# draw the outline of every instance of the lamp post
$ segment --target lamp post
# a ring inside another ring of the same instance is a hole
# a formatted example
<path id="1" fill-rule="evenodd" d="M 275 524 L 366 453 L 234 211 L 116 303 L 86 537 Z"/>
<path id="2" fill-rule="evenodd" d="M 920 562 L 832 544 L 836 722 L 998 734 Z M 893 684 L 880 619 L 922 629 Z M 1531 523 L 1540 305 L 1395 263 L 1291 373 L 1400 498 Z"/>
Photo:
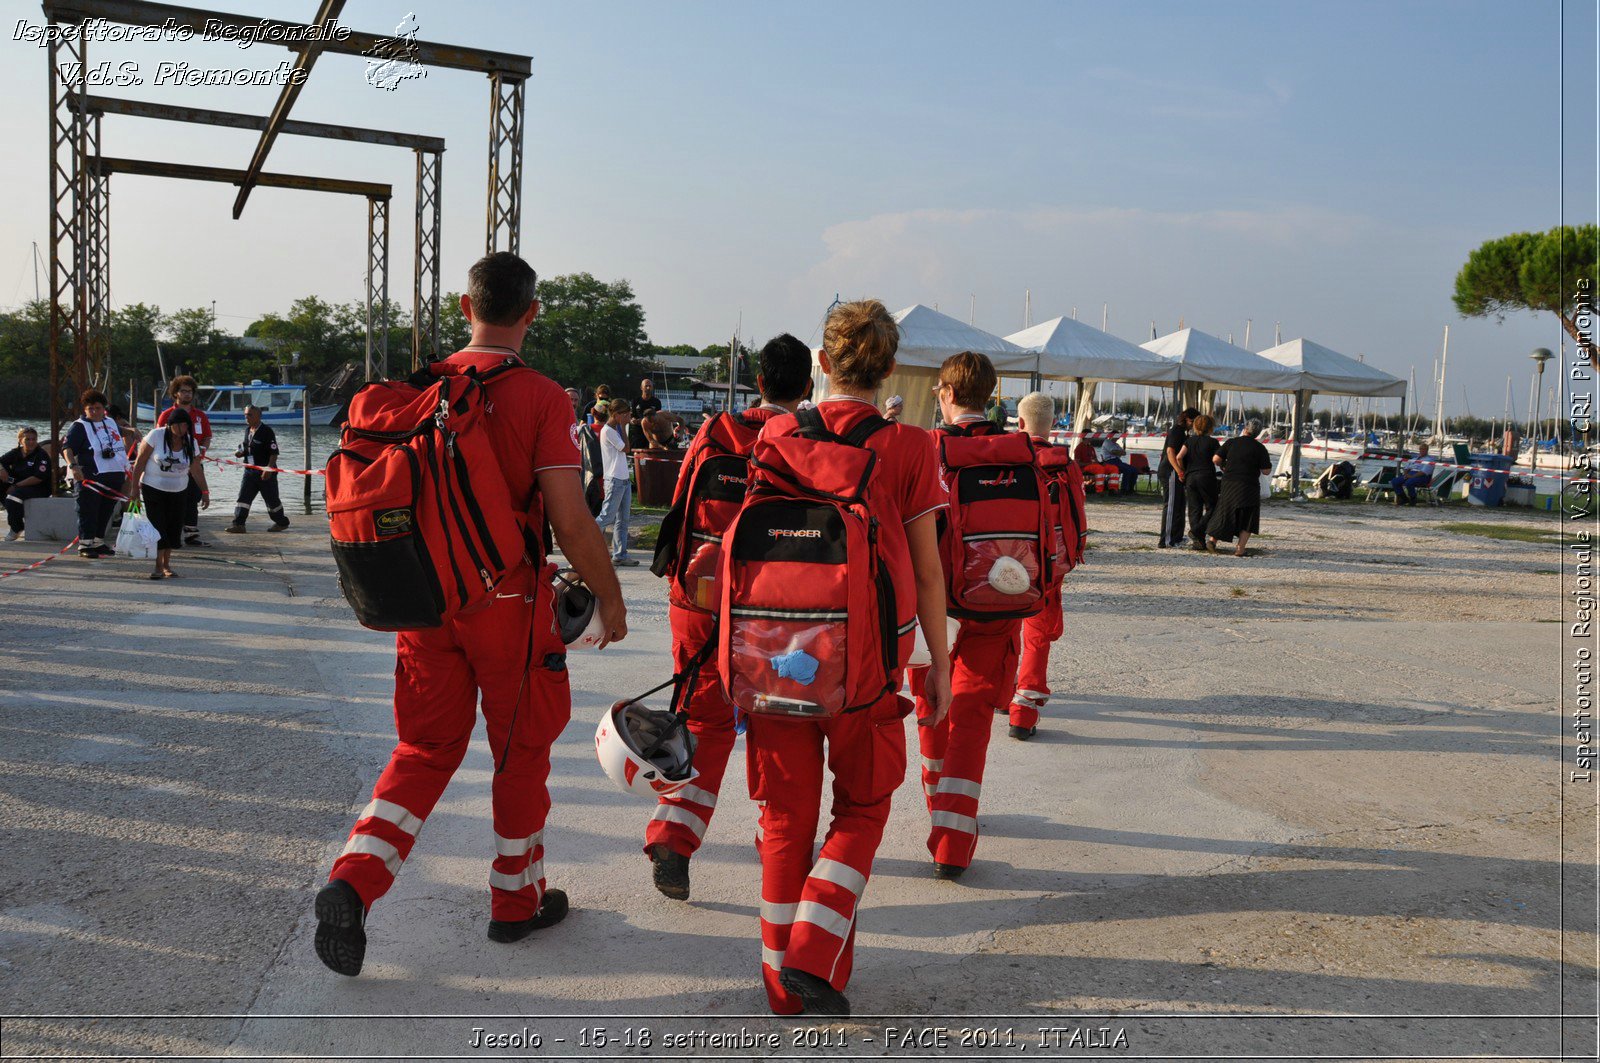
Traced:
<path id="1" fill-rule="evenodd" d="M 1536 474 L 1539 450 L 1539 402 L 1542 389 L 1542 378 L 1546 362 L 1555 356 L 1549 349 L 1540 347 L 1534 350 L 1529 357 L 1536 362 L 1536 373 L 1533 398 L 1534 414 L 1530 432 L 1532 449 L 1531 458 L 1531 470 Z"/>

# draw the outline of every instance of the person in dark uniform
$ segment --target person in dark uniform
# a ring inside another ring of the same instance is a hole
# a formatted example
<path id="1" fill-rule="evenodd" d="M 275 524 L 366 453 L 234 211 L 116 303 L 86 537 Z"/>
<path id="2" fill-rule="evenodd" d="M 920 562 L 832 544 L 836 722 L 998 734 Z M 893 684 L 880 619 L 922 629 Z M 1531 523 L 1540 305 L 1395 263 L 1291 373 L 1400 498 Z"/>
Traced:
<path id="1" fill-rule="evenodd" d="M 37 430 L 29 426 L 19 430 L 17 436 L 18 446 L 0 457 L 0 497 L 4 502 L 9 529 L 5 537 L 5 541 L 16 541 L 24 531 L 24 502 L 30 498 L 47 497 L 50 493 L 50 455 L 39 443 Z"/>
<path id="2" fill-rule="evenodd" d="M 1247 543 L 1251 534 L 1259 531 L 1260 509 L 1260 476 L 1271 476 L 1271 455 L 1257 438 L 1262 426 L 1259 420 L 1251 420 L 1245 427 L 1243 435 L 1230 440 L 1221 447 L 1217 459 L 1223 469 L 1218 503 L 1206 531 L 1213 549 L 1218 540 L 1231 541 L 1237 536 L 1239 541 L 1234 556 L 1245 557 Z"/>
<path id="3" fill-rule="evenodd" d="M 1218 441 L 1211 435 L 1214 418 L 1201 413 L 1192 420 L 1190 434 L 1176 456 L 1175 468 L 1180 471 L 1187 509 L 1188 523 L 1193 550 L 1206 550 L 1206 530 L 1218 499 L 1219 487 L 1215 462 L 1219 449 Z"/>
<path id="4" fill-rule="evenodd" d="M 234 456 L 249 464 L 263 467 L 245 469 L 232 523 L 225 530 L 230 533 L 245 533 L 247 516 L 258 493 L 266 503 L 272 523 L 268 531 L 279 532 L 287 528 L 290 522 L 286 516 L 281 502 L 276 467 L 279 447 L 272 426 L 263 424 L 261 408 L 252 404 L 246 408 L 246 432 Z"/>
<path id="5" fill-rule="evenodd" d="M 1191 407 L 1183 411 L 1166 435 L 1158 468 L 1158 480 L 1162 486 L 1164 497 L 1159 543 L 1163 547 L 1174 547 L 1183 543 L 1186 499 L 1182 477 L 1173 474 L 1178 452 L 1186 441 L 1192 419 L 1199 415 L 1199 411 Z"/>

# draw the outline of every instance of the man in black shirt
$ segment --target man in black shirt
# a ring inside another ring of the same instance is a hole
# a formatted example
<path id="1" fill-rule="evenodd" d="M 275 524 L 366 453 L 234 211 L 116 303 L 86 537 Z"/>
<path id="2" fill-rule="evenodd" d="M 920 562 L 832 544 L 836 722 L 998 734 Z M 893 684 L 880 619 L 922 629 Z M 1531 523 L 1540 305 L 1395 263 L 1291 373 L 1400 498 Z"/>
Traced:
<path id="1" fill-rule="evenodd" d="M 1183 545 L 1186 505 L 1185 489 L 1182 480 L 1173 471 L 1178 451 L 1184 446 L 1193 418 L 1199 416 L 1199 411 L 1192 407 L 1184 410 L 1166 435 L 1158 469 L 1158 479 L 1163 488 L 1164 498 L 1159 543 L 1161 547 L 1174 547 Z"/>
<path id="2" fill-rule="evenodd" d="M 253 502 L 258 493 L 267 504 L 271 521 L 270 532 L 279 532 L 290 526 L 280 499 L 276 468 L 278 448 L 274 430 L 270 426 L 262 424 L 262 410 L 251 404 L 246 411 L 247 425 L 243 440 L 235 453 L 235 457 L 260 468 L 249 468 L 245 470 L 231 525 L 224 530 L 230 533 L 242 533 Z"/>
<path id="3" fill-rule="evenodd" d="M 631 404 L 635 416 L 628 429 L 629 446 L 636 450 L 648 449 L 649 445 L 643 426 L 646 419 L 662 409 L 662 401 L 655 395 L 653 381 L 647 377 L 640 381 L 640 396 Z"/>

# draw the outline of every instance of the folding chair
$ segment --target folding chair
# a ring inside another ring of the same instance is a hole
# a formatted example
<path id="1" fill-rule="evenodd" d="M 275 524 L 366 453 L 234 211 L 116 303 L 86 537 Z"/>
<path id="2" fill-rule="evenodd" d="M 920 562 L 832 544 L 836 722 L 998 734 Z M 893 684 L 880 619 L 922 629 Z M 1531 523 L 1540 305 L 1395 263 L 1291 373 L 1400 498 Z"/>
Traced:
<path id="1" fill-rule="evenodd" d="M 1384 466 L 1373 477 L 1365 483 L 1366 493 L 1365 501 L 1369 503 L 1379 501 L 1386 495 L 1393 497 L 1394 491 L 1392 483 L 1398 473 L 1398 466 Z"/>

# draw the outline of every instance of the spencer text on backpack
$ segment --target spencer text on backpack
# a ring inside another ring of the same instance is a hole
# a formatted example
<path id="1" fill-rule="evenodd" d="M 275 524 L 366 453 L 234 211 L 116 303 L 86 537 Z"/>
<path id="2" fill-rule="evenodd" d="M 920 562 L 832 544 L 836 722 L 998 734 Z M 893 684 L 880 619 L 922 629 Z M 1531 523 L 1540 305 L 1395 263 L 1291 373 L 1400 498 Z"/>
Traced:
<path id="1" fill-rule="evenodd" d="M 760 431 L 760 425 L 741 416 L 718 412 L 701 427 L 685 456 L 686 475 L 680 477 L 677 494 L 661 525 L 651 571 L 669 579 L 669 597 L 674 604 L 703 613 L 715 613 L 721 598 L 718 581 L 721 573 L 724 536 L 743 504 L 750 476 L 749 457 Z"/>
<path id="2" fill-rule="evenodd" d="M 341 588 L 361 624 L 374 630 L 397 631 L 439 627 L 459 613 L 488 601 L 505 575 L 539 553 L 537 531 L 526 533 L 524 516 L 515 512 L 483 421 L 485 387 L 499 374 L 524 367 L 512 359 L 485 373 L 438 361 L 404 381 L 382 381 L 365 384 L 352 399 L 340 446 L 327 460 L 326 506 Z"/>
<path id="3" fill-rule="evenodd" d="M 893 583 L 879 552 L 879 525 L 868 505 L 868 491 L 877 455 L 863 443 L 888 423 L 880 417 L 867 418 L 843 437 L 828 430 L 816 409 L 796 414 L 796 428 L 788 434 L 761 436 L 751 454 L 752 481 L 747 497 L 724 540 L 718 620 L 718 661 L 726 695 L 741 712 L 822 719 L 868 707 L 893 688 L 899 640 Z"/>
<path id="4" fill-rule="evenodd" d="M 1053 579 L 1051 551 L 1055 518 L 1030 437 L 1019 433 L 969 434 L 957 425 L 938 430 L 939 458 L 949 493 L 949 507 L 941 528 L 941 545 L 951 617 L 986 620 L 1027 617 L 1039 611 Z"/>

